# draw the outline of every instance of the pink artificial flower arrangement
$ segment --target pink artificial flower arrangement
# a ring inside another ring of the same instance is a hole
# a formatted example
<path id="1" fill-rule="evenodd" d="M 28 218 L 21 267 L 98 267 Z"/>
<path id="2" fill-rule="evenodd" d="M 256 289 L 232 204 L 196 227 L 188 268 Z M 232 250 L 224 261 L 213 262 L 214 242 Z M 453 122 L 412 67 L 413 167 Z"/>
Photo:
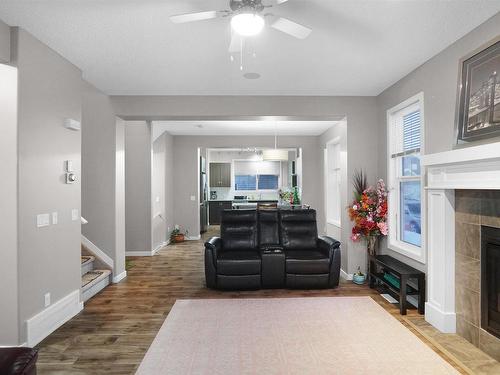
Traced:
<path id="1" fill-rule="evenodd" d="M 388 234 L 387 215 L 387 192 L 384 182 L 381 178 L 377 183 L 376 188 L 370 187 L 364 188 L 365 183 L 358 186 L 364 187 L 355 193 L 356 198 L 348 209 L 350 219 L 355 223 L 352 229 L 351 238 L 353 241 L 357 241 L 362 237 L 376 237 Z"/>

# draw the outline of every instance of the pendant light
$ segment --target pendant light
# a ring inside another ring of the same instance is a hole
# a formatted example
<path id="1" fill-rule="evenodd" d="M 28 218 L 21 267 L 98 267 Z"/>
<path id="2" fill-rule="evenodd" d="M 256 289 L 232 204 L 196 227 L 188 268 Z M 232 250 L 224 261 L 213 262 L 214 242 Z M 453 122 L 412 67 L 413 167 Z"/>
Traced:
<path id="1" fill-rule="evenodd" d="M 275 132 L 274 139 L 275 143 L 274 145 L 274 149 L 267 149 L 263 150 L 263 160 L 266 161 L 288 161 L 288 150 L 286 149 L 278 149 L 277 146 L 277 124 L 275 121 Z"/>

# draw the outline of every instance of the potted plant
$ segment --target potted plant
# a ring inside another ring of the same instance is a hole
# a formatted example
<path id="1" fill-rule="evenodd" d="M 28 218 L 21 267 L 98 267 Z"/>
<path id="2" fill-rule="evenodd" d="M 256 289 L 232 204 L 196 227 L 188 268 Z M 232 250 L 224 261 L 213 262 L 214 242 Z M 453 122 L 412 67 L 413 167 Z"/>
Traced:
<path id="1" fill-rule="evenodd" d="M 360 268 L 359 265 L 357 271 L 353 276 L 353 283 L 360 285 L 364 284 L 364 283 L 366 279 L 366 275 L 362 273 Z"/>
<path id="2" fill-rule="evenodd" d="M 182 233 L 179 225 L 175 225 L 173 230 L 171 231 L 170 236 L 170 242 L 173 243 L 177 243 L 184 242 L 188 232 L 186 229 L 185 233 Z"/>
<path id="3" fill-rule="evenodd" d="M 355 198 L 352 204 L 348 209 L 350 218 L 354 223 L 351 235 L 351 240 L 356 242 L 362 239 L 366 239 L 367 251 L 369 256 L 375 256 L 377 252 L 378 241 L 380 236 L 384 236 L 388 234 L 387 217 L 387 192 L 384 182 L 381 178 L 377 183 L 376 187 L 368 186 L 366 176 L 362 171 L 356 171 L 353 177 L 354 192 Z M 369 258 L 368 256 L 367 267 L 368 271 Z"/>

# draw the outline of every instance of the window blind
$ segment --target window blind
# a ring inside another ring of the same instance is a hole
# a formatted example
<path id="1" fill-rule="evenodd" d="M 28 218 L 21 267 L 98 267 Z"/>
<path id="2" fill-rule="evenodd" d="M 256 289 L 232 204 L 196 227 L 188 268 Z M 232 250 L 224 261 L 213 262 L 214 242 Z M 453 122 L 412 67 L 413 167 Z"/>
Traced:
<path id="1" fill-rule="evenodd" d="M 406 151 L 417 149 L 420 149 L 421 140 L 420 137 L 420 111 L 418 110 L 403 116 L 403 150 Z"/>
<path id="2" fill-rule="evenodd" d="M 258 189 L 267 190 L 274 190 L 278 189 L 278 184 L 279 176 L 277 175 L 264 175 L 262 174 L 258 176 Z"/>
<path id="3" fill-rule="evenodd" d="M 416 110 L 402 116 L 395 120 L 394 127 L 394 136 L 395 142 L 391 156 L 393 158 L 419 153 L 421 145 L 421 125 L 420 110 Z"/>

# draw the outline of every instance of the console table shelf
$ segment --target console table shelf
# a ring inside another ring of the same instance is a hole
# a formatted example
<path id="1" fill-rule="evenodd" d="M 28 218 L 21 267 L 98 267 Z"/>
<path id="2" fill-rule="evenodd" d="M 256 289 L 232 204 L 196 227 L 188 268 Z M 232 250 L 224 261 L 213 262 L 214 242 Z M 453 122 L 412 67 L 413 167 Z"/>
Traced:
<path id="1" fill-rule="evenodd" d="M 397 260 L 387 255 L 380 255 L 376 256 L 369 256 L 369 270 L 368 274 L 370 287 L 374 289 L 376 280 L 399 298 L 400 311 L 401 315 L 406 315 L 407 305 L 406 297 L 409 295 L 418 295 L 418 310 L 420 314 L 424 314 L 425 296 L 425 275 L 424 273 Z M 388 272 L 397 277 L 400 283 L 400 288 L 398 288 L 387 281 L 384 277 L 384 272 Z M 418 284 L 418 288 L 408 285 L 409 279 L 416 279 Z M 381 268 L 385 271 L 380 273 L 376 268 Z"/>

